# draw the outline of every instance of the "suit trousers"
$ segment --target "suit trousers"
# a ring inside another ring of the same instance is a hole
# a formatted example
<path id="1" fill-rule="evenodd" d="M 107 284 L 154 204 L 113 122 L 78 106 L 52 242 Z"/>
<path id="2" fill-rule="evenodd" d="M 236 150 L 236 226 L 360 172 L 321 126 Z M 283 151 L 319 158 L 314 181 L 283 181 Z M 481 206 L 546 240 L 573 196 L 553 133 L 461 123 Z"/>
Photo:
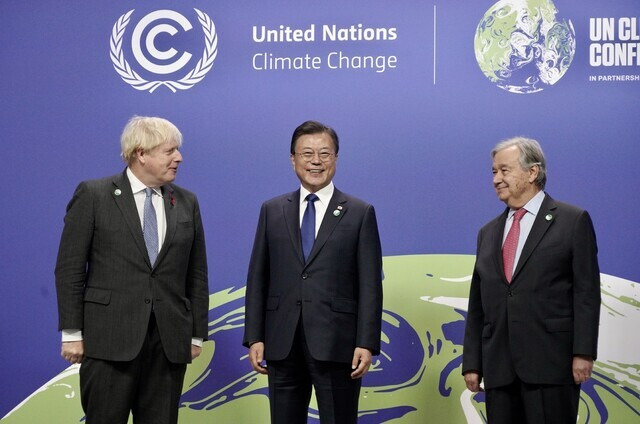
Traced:
<path id="1" fill-rule="evenodd" d="M 267 363 L 271 420 L 272 424 L 301 424 L 307 422 L 308 409 L 312 391 L 312 385 L 315 390 L 321 424 L 351 424 L 357 422 L 358 402 L 361 384 L 361 379 L 353 379 L 349 376 L 352 371 L 350 363 L 343 363 L 317 360 L 312 357 L 307 346 L 301 319 L 300 319 L 290 354 L 283 360 L 271 361 Z"/>
<path id="2" fill-rule="evenodd" d="M 81 401 L 86 417 L 86 424 L 126 424 L 131 411 L 134 424 L 177 424 L 179 400 L 181 395 L 186 364 L 175 364 L 168 361 L 164 352 L 153 312 L 143 346 L 137 357 L 128 362 L 110 361 L 86 357 L 81 364 L 80 374 Z"/>
<path id="3" fill-rule="evenodd" d="M 571 384 L 559 385 L 528 384 L 517 378 L 514 382 L 506 386 L 486 390 L 486 408 L 488 424 L 511 424 L 515 423 L 530 424 L 576 424 L 580 391 L 580 385 Z"/>

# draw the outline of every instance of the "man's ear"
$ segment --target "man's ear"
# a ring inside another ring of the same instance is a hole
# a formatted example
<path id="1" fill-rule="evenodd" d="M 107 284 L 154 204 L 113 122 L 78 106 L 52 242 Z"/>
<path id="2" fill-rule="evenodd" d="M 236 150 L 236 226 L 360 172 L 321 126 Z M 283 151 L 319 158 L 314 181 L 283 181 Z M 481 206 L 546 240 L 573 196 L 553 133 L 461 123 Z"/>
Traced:
<path id="1" fill-rule="evenodd" d="M 529 177 L 528 179 L 529 183 L 533 183 L 537 178 L 539 174 L 540 170 L 540 166 L 536 164 L 536 165 L 531 166 L 529 169 Z"/>
<path id="2" fill-rule="evenodd" d="M 138 160 L 141 164 L 144 164 L 146 161 L 145 153 L 143 149 L 139 148 L 135 150 L 135 156 L 134 160 Z"/>

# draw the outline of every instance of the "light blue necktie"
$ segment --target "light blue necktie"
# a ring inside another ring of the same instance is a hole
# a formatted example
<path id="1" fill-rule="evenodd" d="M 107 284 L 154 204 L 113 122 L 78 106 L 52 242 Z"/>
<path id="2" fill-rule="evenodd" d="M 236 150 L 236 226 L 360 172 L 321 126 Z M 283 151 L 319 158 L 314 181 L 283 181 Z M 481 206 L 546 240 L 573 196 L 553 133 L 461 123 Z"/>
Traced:
<path id="1" fill-rule="evenodd" d="M 146 199 L 145 200 L 143 216 L 143 234 L 150 262 L 152 266 L 154 265 L 158 254 L 158 230 L 156 213 L 152 201 L 153 190 L 150 188 L 145 188 Z"/>
<path id="2" fill-rule="evenodd" d="M 307 202 L 307 207 L 303 216 L 301 228 L 301 236 L 304 259 L 306 261 L 312 249 L 315 239 L 315 234 L 316 214 L 314 202 L 318 200 L 318 196 L 312 193 L 305 198 Z"/>

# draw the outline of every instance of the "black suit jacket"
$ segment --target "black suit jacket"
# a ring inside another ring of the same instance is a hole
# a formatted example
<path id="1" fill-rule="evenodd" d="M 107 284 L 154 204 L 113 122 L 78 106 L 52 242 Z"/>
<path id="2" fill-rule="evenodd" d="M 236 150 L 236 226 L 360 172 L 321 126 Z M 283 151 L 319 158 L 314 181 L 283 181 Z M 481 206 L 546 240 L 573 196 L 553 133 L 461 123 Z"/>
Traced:
<path id="1" fill-rule="evenodd" d="M 126 172 L 108 178 L 83 182 L 77 188 L 68 206 L 55 269 L 59 316 L 59 329 L 83 329 L 85 356 L 114 361 L 128 361 L 133 359 L 141 349 L 153 308 L 164 350 L 168 359 L 175 363 L 187 363 L 191 361 L 191 337 L 207 339 L 208 315 L 208 278 L 204 235 L 198 203 L 194 194 L 170 183 L 162 188 L 167 225 L 165 239 L 154 266 L 151 267 L 142 233 L 140 219 Z"/>
<path id="2" fill-rule="evenodd" d="M 505 280 L 501 252 L 503 235 L 508 209 L 481 229 L 478 236 L 477 255 L 471 285 L 463 355 L 463 373 L 474 370 L 483 376 L 486 388 L 503 386 L 513 381 L 516 375 L 524 382 L 536 384 L 573 384 L 572 369 L 572 357 L 578 354 L 596 357 L 600 306 L 600 280 L 595 233 L 588 213 L 576 207 L 556 201 L 546 195 L 523 249 L 510 284 Z"/>
<path id="3" fill-rule="evenodd" d="M 300 317 L 309 349 L 314 359 L 324 361 L 351 362 L 355 347 L 367 348 L 375 354 L 379 353 L 380 343 L 382 300 L 381 272 L 382 268 L 381 249 L 374 207 L 335 189 L 329 204 L 307 263 L 303 259 L 300 234 L 299 213 L 300 190 L 267 201 L 262 206 L 248 273 L 246 296 L 246 315 L 243 345 L 261 341 L 265 343 L 265 359 L 270 360 L 282 360 L 288 355 Z"/>

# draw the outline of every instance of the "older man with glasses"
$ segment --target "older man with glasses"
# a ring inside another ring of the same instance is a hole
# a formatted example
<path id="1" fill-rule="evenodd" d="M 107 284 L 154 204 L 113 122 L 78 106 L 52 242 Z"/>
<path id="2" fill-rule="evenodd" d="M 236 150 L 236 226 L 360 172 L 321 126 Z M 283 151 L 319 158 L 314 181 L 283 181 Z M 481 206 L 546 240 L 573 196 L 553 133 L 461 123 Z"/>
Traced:
<path id="1" fill-rule="evenodd" d="M 358 401 L 362 377 L 369 371 L 372 355 L 379 355 L 382 305 L 382 264 L 380 240 L 373 206 L 339 191 L 333 184 L 339 148 L 338 136 L 334 130 L 318 122 L 307 121 L 294 130 L 291 143 L 290 160 L 302 187 L 296 190 L 265 202 L 262 207 L 248 273 L 246 296 L 246 317 L 243 344 L 250 349 L 249 359 L 255 372 L 268 375 L 272 423 L 305 423 L 312 387 L 315 388 L 321 423 L 353 423 L 357 421 Z"/>

